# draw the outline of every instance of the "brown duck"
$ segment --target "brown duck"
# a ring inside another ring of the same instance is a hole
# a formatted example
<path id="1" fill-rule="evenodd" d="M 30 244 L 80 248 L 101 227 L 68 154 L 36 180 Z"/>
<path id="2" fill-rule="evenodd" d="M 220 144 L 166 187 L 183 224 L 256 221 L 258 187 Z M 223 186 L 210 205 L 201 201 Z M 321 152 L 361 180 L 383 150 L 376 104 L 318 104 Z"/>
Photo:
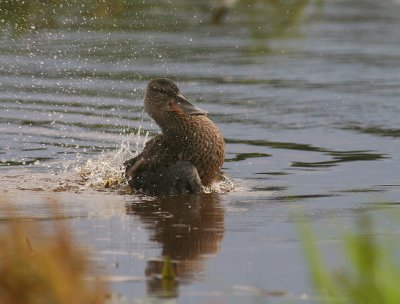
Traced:
<path id="1" fill-rule="evenodd" d="M 150 80 L 145 91 L 144 106 L 146 111 L 161 129 L 162 133 L 156 136 L 147 142 L 144 149 L 139 155 L 125 163 L 126 169 L 126 175 L 129 179 L 129 185 L 135 190 L 154 195 L 164 194 L 197 193 L 201 191 L 203 186 L 209 186 L 219 174 L 224 160 L 224 142 L 221 132 L 207 116 L 207 112 L 193 105 L 180 93 L 178 88 L 171 80 L 164 78 Z"/>

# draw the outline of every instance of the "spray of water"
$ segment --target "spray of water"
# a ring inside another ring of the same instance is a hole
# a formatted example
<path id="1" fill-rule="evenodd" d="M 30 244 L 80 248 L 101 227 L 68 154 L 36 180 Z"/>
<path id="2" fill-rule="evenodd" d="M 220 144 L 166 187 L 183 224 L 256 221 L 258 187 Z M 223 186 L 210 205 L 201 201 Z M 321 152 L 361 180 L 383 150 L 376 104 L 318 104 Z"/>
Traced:
<path id="1" fill-rule="evenodd" d="M 89 159 L 83 164 L 74 167 L 74 169 L 86 188 L 87 187 L 101 190 L 107 188 L 130 191 L 125 176 L 125 169 L 124 162 L 129 159 L 139 154 L 143 149 L 148 138 L 148 132 L 144 133 L 139 127 L 138 131 L 127 136 L 121 143 L 118 150 L 111 152 L 103 153 L 95 159 Z M 232 191 L 234 188 L 234 183 L 227 175 L 221 174 L 217 181 L 202 190 L 207 193 L 224 193 Z"/>
<path id="2" fill-rule="evenodd" d="M 232 191 L 235 187 L 235 185 L 233 181 L 229 176 L 222 172 L 217 181 L 215 181 L 209 186 L 204 188 L 204 192 L 207 193 L 224 193 Z"/>
<path id="3" fill-rule="evenodd" d="M 118 150 L 112 152 L 102 153 L 97 159 L 89 159 L 82 165 L 76 166 L 74 169 L 87 187 L 98 189 L 111 188 L 121 188 L 127 185 L 124 175 L 125 171 L 124 162 L 129 159 L 139 154 L 143 149 L 148 137 L 148 132 L 143 134 L 141 129 L 139 128 L 137 132 L 129 135 L 122 141 Z"/>

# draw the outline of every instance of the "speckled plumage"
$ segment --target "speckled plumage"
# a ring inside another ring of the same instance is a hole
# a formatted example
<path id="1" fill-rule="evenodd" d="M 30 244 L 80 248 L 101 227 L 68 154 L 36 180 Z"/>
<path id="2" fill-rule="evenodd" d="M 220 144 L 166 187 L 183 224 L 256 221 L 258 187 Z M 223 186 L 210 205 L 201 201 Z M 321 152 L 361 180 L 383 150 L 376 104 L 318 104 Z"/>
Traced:
<path id="1" fill-rule="evenodd" d="M 156 136 L 147 142 L 141 154 L 127 162 L 127 175 L 133 179 L 140 178 L 146 182 L 146 174 L 151 177 L 151 183 L 165 183 L 166 170 L 171 169 L 176 170 L 176 164 L 183 162 L 192 164 L 197 172 L 203 186 L 209 186 L 219 173 L 224 160 L 224 141 L 221 133 L 214 123 L 207 117 L 205 112 L 189 103 L 184 99 L 184 105 L 180 104 L 182 100 L 176 99 L 169 92 L 165 93 L 163 87 L 168 86 L 178 96 L 184 98 L 173 83 L 166 79 L 151 80 L 146 90 L 145 99 L 145 109 L 161 128 L 162 134 Z M 176 179 L 184 179 L 184 176 L 176 176 Z M 167 171 L 169 179 L 171 179 L 171 172 Z M 158 175 L 153 174 L 158 172 L 163 172 Z M 153 89 L 152 84 L 158 86 Z M 170 107 L 164 107 L 165 103 Z M 189 189 L 188 192 L 196 192 Z M 174 105 L 174 100 L 178 102 Z"/>

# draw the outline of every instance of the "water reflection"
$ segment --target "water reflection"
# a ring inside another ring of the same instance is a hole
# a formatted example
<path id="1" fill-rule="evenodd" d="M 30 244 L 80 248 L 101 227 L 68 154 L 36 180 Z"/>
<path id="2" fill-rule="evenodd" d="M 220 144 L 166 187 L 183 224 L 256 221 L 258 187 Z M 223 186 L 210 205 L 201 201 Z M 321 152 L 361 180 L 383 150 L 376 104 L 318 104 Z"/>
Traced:
<path id="1" fill-rule="evenodd" d="M 110 1 L 84 0 L 76 0 L 67 2 L 59 0 L 28 0 L 24 1 L 0 1 L 0 18 L 3 31 L 11 35 L 19 35 L 29 31 L 34 31 L 42 29 L 57 29 L 65 27 L 72 29 L 82 29 L 87 28 L 103 30 L 141 30 L 174 31 L 193 26 L 200 26 L 204 24 L 221 25 L 225 16 L 229 15 L 230 19 L 240 20 L 241 26 L 248 27 L 248 32 L 254 41 L 277 37 L 295 33 L 303 20 L 307 7 L 311 5 L 309 0 L 294 0 L 274 1 L 270 0 L 248 1 L 215 1 L 211 2 L 193 1 L 174 1 L 172 5 L 171 1 L 137 1 L 115 0 Z M 252 51 L 266 50 L 261 42 L 252 46 Z M 227 22 L 230 28 L 234 23 Z M 154 20 L 163 20 L 160 22 L 154 22 Z M 187 13 L 188 19 L 183 13 Z"/>
<path id="2" fill-rule="evenodd" d="M 391 137 L 395 138 L 400 137 L 400 129 L 398 128 L 386 128 L 375 126 L 365 126 L 365 127 L 353 125 L 348 125 L 343 127 L 342 128 L 342 129 L 356 131 L 362 133 L 374 135 L 386 137 Z"/>
<path id="3" fill-rule="evenodd" d="M 227 139 L 225 142 L 233 144 L 246 144 L 256 146 L 263 146 L 276 149 L 298 150 L 299 151 L 317 152 L 329 157 L 331 158 L 327 161 L 311 162 L 305 162 L 291 161 L 291 167 L 310 168 L 322 168 L 336 166 L 344 162 L 365 161 L 370 161 L 381 160 L 390 157 L 386 154 L 371 150 L 338 151 L 328 149 L 307 144 L 284 142 L 277 142 L 262 140 L 249 140 Z M 239 154 L 234 158 L 226 160 L 226 162 L 239 161 L 250 158 L 261 157 L 269 157 L 269 154 L 257 153 L 246 153 L 244 154 Z"/>
<path id="4" fill-rule="evenodd" d="M 163 297 L 177 297 L 179 284 L 193 282 L 201 279 L 204 268 L 205 257 L 219 253 L 221 242 L 224 236 L 224 212 L 217 194 L 203 194 L 201 195 L 192 195 L 160 198 L 155 201 L 129 204 L 126 207 L 126 212 L 139 217 L 141 221 L 147 224 L 147 228 L 150 232 L 150 240 L 161 244 L 162 248 L 159 258 L 148 260 L 145 273 L 148 278 L 147 285 L 148 294 Z M 175 276 L 167 278 L 161 275 L 169 265 L 171 261 Z"/>

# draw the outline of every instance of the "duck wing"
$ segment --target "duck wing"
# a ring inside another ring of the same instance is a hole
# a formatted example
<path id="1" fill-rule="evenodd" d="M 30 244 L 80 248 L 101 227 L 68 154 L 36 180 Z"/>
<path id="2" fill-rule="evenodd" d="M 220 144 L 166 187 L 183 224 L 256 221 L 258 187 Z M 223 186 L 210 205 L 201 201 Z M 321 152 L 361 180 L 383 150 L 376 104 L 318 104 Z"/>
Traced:
<path id="1" fill-rule="evenodd" d="M 142 152 L 136 156 L 124 162 L 125 169 L 125 173 L 126 177 L 133 177 L 143 170 L 149 169 L 156 166 L 166 158 L 167 151 L 164 147 L 162 134 L 161 134 L 154 137 L 147 142 Z"/>

